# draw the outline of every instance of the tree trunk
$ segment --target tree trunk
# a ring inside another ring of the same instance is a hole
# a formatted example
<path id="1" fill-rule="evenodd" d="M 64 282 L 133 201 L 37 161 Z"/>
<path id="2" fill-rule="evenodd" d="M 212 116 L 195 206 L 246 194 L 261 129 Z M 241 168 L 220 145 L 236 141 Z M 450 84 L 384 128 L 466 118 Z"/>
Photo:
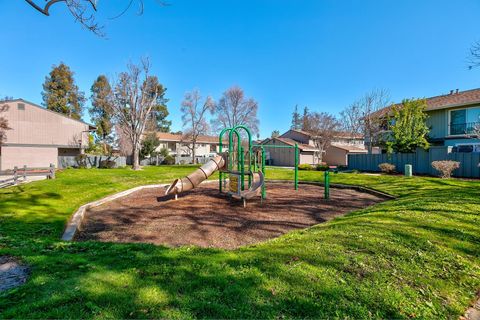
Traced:
<path id="1" fill-rule="evenodd" d="M 196 163 L 195 159 L 196 155 L 196 141 L 192 141 L 192 163 L 194 164 Z"/>
<path id="2" fill-rule="evenodd" d="M 140 169 L 139 158 L 139 149 L 137 145 L 135 143 L 133 150 L 133 164 L 132 169 L 134 170 L 138 170 Z"/>

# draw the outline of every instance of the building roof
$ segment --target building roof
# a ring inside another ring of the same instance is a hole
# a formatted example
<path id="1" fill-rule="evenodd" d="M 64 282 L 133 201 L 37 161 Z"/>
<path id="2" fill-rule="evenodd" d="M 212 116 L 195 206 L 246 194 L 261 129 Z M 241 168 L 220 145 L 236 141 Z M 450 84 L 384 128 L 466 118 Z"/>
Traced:
<path id="1" fill-rule="evenodd" d="M 39 105 L 23 99 L 19 98 L 20 99 L 5 100 L 1 101 L 1 103 L 6 104 L 13 102 L 21 102 L 26 103 L 32 106 L 36 107 L 45 111 L 50 112 L 63 117 L 67 118 L 71 120 L 77 121 L 84 124 L 89 126 L 89 130 L 97 130 L 96 126 L 94 126 L 88 123 L 81 120 L 75 119 L 67 116 L 67 115 L 51 110 L 45 108 Z"/>
<path id="2" fill-rule="evenodd" d="M 442 95 L 426 98 L 427 108 L 426 106 L 426 111 L 438 110 L 469 105 L 480 104 L 480 88 L 476 88 L 478 89 L 474 89 L 463 91 L 457 91 L 451 90 L 449 94 Z M 386 115 L 396 106 L 401 106 L 401 103 L 400 103 L 380 109 L 372 114 L 381 117 Z"/>
<path id="3" fill-rule="evenodd" d="M 161 142 L 162 141 L 183 142 L 189 140 L 184 136 L 186 135 L 170 133 L 158 132 L 157 131 L 157 136 Z M 197 139 L 197 143 L 218 144 L 219 140 L 218 136 L 214 136 L 200 135 Z M 225 139 L 223 143 L 227 142 Z"/>
<path id="4" fill-rule="evenodd" d="M 306 144 L 302 144 L 297 142 L 294 140 L 289 138 L 275 137 L 276 138 L 265 139 L 263 142 L 262 140 L 262 144 L 269 144 L 271 140 L 276 140 L 288 145 L 293 146 L 296 144 L 298 145 L 299 150 L 304 151 L 317 151 L 318 149 L 312 146 Z"/>
<path id="5" fill-rule="evenodd" d="M 355 153 L 366 153 L 369 151 L 364 148 L 348 145 L 333 144 L 329 147 L 335 147 L 344 150 L 348 152 Z"/>
<path id="6" fill-rule="evenodd" d="M 363 134 L 355 134 L 350 132 L 344 131 L 339 131 L 335 133 L 335 138 L 346 138 L 361 139 L 365 138 Z M 291 129 L 289 130 L 280 136 L 281 138 L 290 131 L 296 132 L 306 136 L 310 138 L 312 137 L 312 134 L 306 131 L 295 129 Z"/>

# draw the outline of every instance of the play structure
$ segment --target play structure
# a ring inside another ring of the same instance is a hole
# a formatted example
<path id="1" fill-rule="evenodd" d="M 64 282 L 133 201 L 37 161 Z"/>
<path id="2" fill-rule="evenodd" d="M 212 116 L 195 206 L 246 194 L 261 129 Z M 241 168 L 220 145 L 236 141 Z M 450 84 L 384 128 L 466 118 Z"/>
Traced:
<path id="1" fill-rule="evenodd" d="M 243 201 L 244 206 L 246 206 L 246 200 L 259 196 L 264 200 L 266 196 L 264 175 L 265 171 L 265 155 L 264 151 L 261 147 L 253 146 L 252 142 L 251 131 L 245 126 L 239 125 L 232 128 L 227 128 L 221 131 L 219 135 L 219 155 L 209 161 L 191 174 L 181 179 L 177 179 L 170 185 L 166 191 L 166 195 L 171 194 L 176 196 L 180 193 L 190 190 L 196 187 L 205 180 L 209 178 L 214 172 L 219 171 L 219 191 L 223 193 L 228 184 L 228 189 L 227 194 L 232 198 L 238 199 Z M 228 133 L 228 150 L 223 152 L 223 143 L 224 135 Z M 245 133 L 248 141 L 243 141 L 241 132 Z"/>
<path id="2" fill-rule="evenodd" d="M 226 128 L 221 131 L 219 135 L 219 155 L 212 159 L 189 175 L 183 178 L 174 180 L 172 184 L 168 187 L 165 193 L 167 195 L 175 195 L 175 199 L 179 193 L 193 189 L 206 180 L 215 172 L 219 170 L 219 189 L 220 193 L 226 193 L 229 197 L 243 201 L 244 206 L 246 206 L 246 201 L 255 197 L 260 196 L 262 200 L 266 198 L 265 171 L 265 153 L 264 146 L 260 145 L 253 145 L 251 132 L 245 125 L 238 125 L 232 128 Z M 298 190 L 298 145 L 295 146 L 295 161 L 294 180 L 295 190 Z M 228 133 L 228 150 L 224 151 L 224 136 Z M 266 146 L 269 147 L 284 147 L 282 146 Z"/>

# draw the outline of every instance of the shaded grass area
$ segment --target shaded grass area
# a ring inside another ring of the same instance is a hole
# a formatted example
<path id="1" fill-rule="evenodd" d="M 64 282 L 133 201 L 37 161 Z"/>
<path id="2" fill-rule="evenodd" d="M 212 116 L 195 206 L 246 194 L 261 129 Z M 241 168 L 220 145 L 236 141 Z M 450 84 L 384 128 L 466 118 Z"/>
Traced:
<path id="1" fill-rule="evenodd" d="M 429 178 L 410 178 L 353 174 L 331 174 L 332 182 L 362 185 L 395 195 L 397 199 L 382 203 L 305 230 L 293 232 L 268 242 L 231 251 L 185 247 L 173 249 L 145 244 L 124 244 L 91 242 L 69 243 L 58 240 L 66 222 L 75 209 L 82 204 L 137 185 L 166 182 L 192 171 L 192 167 L 170 167 L 146 168 L 138 173 L 125 169 L 101 170 L 67 170 L 58 174 L 56 180 L 42 181 L 0 191 L 0 254 L 15 255 L 31 266 L 31 278 L 25 285 L 0 295 L 0 317 L 43 318 L 160 318 L 276 318 L 280 317 L 351 318 L 454 318 L 463 313 L 480 287 L 480 182 Z M 293 171 L 284 169 L 268 169 L 267 179 L 293 179 Z M 324 173 L 301 171 L 300 180 L 321 181 Z"/>

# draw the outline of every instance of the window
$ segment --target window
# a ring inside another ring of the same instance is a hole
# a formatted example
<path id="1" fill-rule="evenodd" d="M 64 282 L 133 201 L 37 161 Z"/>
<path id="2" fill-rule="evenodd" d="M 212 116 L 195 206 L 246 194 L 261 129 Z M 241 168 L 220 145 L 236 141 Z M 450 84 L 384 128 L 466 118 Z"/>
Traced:
<path id="1" fill-rule="evenodd" d="M 480 106 L 471 108 L 451 110 L 450 112 L 449 135 L 457 135 L 470 134 L 474 131 L 476 127 L 480 125 Z"/>
<path id="2" fill-rule="evenodd" d="M 17 105 L 17 109 L 20 110 L 24 111 L 25 109 L 25 104 L 23 103 L 18 103 Z"/>

